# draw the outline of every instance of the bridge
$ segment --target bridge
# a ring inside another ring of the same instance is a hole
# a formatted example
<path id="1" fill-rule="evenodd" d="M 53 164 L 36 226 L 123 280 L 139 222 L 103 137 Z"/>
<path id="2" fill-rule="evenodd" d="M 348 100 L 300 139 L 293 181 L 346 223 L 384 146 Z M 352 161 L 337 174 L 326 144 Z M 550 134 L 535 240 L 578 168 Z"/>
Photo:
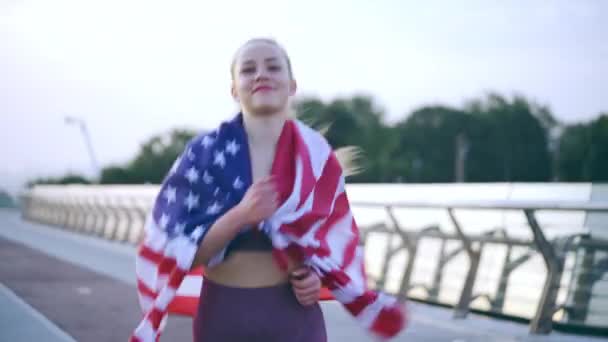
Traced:
<path id="1" fill-rule="evenodd" d="M 579 212 L 604 214 L 608 209 L 606 202 L 518 203 L 511 201 L 399 201 L 367 202 L 357 199 L 355 214 L 360 220 L 371 279 L 376 287 L 410 299 L 410 326 L 396 341 L 607 341 L 603 337 L 583 335 L 579 332 L 600 334 L 606 331 L 605 280 L 605 257 L 608 246 L 605 241 L 575 229 L 565 234 L 551 234 L 552 217 L 543 216 L 544 211 L 556 211 L 561 215 L 559 221 L 573 227 L 577 222 L 591 222 L 586 215 L 582 221 Z M 22 199 L 22 210 L 0 210 L 0 321 L 0 341 L 125 341 L 140 317 L 136 296 L 134 272 L 135 245 L 141 238 L 141 229 L 155 187 L 47 187 L 34 189 Z M 372 341 L 335 302 L 322 302 L 330 341 Z M 164 339 L 168 341 L 191 341 L 191 318 L 171 315 Z M 526 223 L 527 234 L 498 226 L 488 230 L 489 217 L 482 217 L 488 210 L 518 212 L 518 218 L 500 218 L 511 228 Z M 405 220 L 400 208 L 421 211 L 440 208 L 446 214 L 442 219 L 433 211 L 431 221 L 409 214 Z M 477 230 L 466 215 L 472 215 L 473 221 L 485 221 Z M 384 214 L 386 221 L 378 220 L 379 214 L 369 214 L 375 210 Z M 444 219 L 451 223 L 452 231 L 445 229 Z M 420 229 L 409 229 L 415 222 Z M 497 279 L 490 281 L 492 270 Z M 605 224 L 605 219 L 595 221 Z"/>

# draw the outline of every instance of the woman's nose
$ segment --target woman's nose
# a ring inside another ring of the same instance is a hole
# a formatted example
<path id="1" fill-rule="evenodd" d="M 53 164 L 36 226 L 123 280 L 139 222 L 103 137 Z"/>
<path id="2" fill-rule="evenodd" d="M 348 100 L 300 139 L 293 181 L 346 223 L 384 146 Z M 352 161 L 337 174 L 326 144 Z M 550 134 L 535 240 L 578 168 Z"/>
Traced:
<path id="1" fill-rule="evenodd" d="M 268 76 L 267 71 L 263 68 L 258 68 L 258 70 L 255 76 L 255 79 L 258 80 L 263 80 L 268 78 Z"/>

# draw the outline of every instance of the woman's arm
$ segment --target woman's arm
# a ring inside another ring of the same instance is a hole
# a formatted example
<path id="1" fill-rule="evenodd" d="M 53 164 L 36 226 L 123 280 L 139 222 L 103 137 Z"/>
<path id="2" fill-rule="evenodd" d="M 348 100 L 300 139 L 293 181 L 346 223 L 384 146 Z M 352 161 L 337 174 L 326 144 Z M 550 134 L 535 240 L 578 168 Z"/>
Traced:
<path id="1" fill-rule="evenodd" d="M 271 216 L 277 208 L 277 196 L 273 179 L 270 177 L 255 183 L 248 189 L 240 203 L 229 210 L 212 225 L 200 244 L 191 268 L 195 268 L 202 265 L 207 265 L 210 260 L 225 246 L 233 239 L 244 226 L 257 223 Z"/>
<path id="2" fill-rule="evenodd" d="M 202 265 L 207 265 L 211 258 L 219 252 L 230 241 L 235 237 L 245 224 L 243 214 L 239 211 L 239 207 L 235 206 L 218 219 L 212 226 L 207 234 L 200 244 L 194 259 L 192 269 Z"/>

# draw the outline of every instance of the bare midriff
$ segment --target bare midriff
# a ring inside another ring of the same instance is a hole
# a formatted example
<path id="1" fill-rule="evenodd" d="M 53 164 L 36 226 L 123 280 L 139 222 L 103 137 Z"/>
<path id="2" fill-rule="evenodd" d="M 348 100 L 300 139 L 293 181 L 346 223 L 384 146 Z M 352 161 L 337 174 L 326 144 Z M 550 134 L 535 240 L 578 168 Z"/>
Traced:
<path id="1" fill-rule="evenodd" d="M 288 282 L 288 271 L 282 270 L 276 262 L 271 251 L 236 251 L 219 264 L 211 268 L 205 270 L 205 276 L 212 281 L 226 286 L 251 288 L 258 287 L 266 287 L 273 286 Z M 288 270 L 293 270 L 295 266 L 295 262 L 289 261 Z"/>

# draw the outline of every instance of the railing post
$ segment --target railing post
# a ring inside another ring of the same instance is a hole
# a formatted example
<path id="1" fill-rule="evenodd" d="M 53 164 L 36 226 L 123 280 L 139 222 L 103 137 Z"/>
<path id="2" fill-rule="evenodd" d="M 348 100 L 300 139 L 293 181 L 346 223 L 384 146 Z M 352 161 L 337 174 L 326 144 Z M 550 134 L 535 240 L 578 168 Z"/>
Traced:
<path id="1" fill-rule="evenodd" d="M 433 301 L 438 301 L 439 295 L 439 291 L 443 273 L 443 269 L 446 263 L 446 238 L 442 238 L 439 253 L 439 259 L 436 267 L 433 274 L 433 280 L 430 288 L 428 292 L 429 294 L 429 298 Z"/>
<path id="2" fill-rule="evenodd" d="M 92 227 L 90 223 L 91 219 L 94 223 L 93 209 L 94 209 L 92 202 L 92 198 L 91 198 L 87 196 L 83 198 L 83 203 L 84 213 L 85 213 L 81 229 L 81 231 L 87 233 L 85 234 L 90 234 Z"/>
<path id="3" fill-rule="evenodd" d="M 590 240 L 590 236 L 583 236 L 576 251 L 577 255 L 581 252 L 580 260 L 580 264 L 576 265 L 575 268 L 576 272 L 573 272 L 573 279 L 576 275 L 576 280 L 572 282 L 570 286 L 573 288 L 572 302 L 576 305 L 573 305 L 573 309 L 568 316 L 568 321 L 571 322 L 584 323 L 587 318 L 592 292 L 594 281 L 594 262 L 596 255 L 594 246 L 589 246 L 584 243 Z"/>
<path id="4" fill-rule="evenodd" d="M 115 230 L 111 239 L 118 241 L 125 241 L 127 240 L 132 223 L 132 218 L 130 214 L 130 209 L 127 203 L 127 198 L 123 201 L 117 203 L 117 212 L 123 214 L 125 217 L 121 220 L 119 225 L 117 225 L 117 229 Z"/>
<path id="5" fill-rule="evenodd" d="M 533 254 L 531 250 L 524 254 L 518 257 L 511 261 L 511 256 L 512 246 L 509 244 L 507 248 L 507 252 L 505 256 L 505 260 L 502 268 L 498 286 L 496 291 L 496 295 L 493 301 L 492 300 L 491 310 L 501 312 L 503 309 L 509 280 L 510 276 L 515 269 L 523 264 L 531 258 Z M 506 234 L 505 237 L 509 237 Z"/>
<path id="6" fill-rule="evenodd" d="M 406 232 L 399 224 L 392 211 L 392 207 L 388 206 L 386 208 L 389 217 L 397 234 L 401 237 L 403 247 L 407 249 L 408 253 L 408 261 L 400 285 L 398 295 L 402 298 L 406 298 L 409 287 L 414 266 L 417 254 L 417 248 L 418 242 L 416 238 Z M 395 250 L 391 250 L 391 257 L 402 247 L 400 247 Z M 382 275 L 382 279 L 384 279 L 386 275 Z M 388 241 L 392 243 L 392 238 Z M 388 262 L 384 264 L 388 267 Z"/>
<path id="7" fill-rule="evenodd" d="M 69 230 L 73 228 L 71 227 L 75 227 L 77 219 L 77 215 L 76 200 L 72 197 L 68 197 L 68 213 L 63 226 L 65 230 Z"/>
<path id="8" fill-rule="evenodd" d="M 77 198 L 77 205 L 78 211 L 77 222 L 75 227 L 74 230 L 80 233 L 86 233 L 85 225 L 86 221 L 86 215 L 87 217 L 86 210 L 87 210 L 85 201 L 86 199 L 83 194 L 79 194 Z"/>
<path id="9" fill-rule="evenodd" d="M 462 241 L 463 247 L 469 258 L 470 263 L 469 268 L 462 290 L 460 298 L 455 308 L 454 318 L 465 318 L 469 312 L 469 306 L 472 299 L 472 293 L 479 265 L 480 257 L 480 252 L 474 249 L 469 239 L 464 233 L 453 212 L 453 208 L 448 208 L 448 213 L 459 237 Z"/>
<path id="10" fill-rule="evenodd" d="M 134 209 L 139 219 L 139 224 L 135 227 L 129 233 L 128 242 L 135 245 L 139 244 L 141 241 L 143 236 L 143 232 L 146 222 L 145 223 L 146 217 L 146 210 L 140 207 L 135 203 Z"/>
<path id="11" fill-rule="evenodd" d="M 59 208 L 60 206 L 58 218 L 56 222 L 56 226 L 63 227 L 67 216 L 68 214 L 68 205 L 67 199 L 66 197 L 62 197 L 59 202 L 60 203 Z"/>
<path id="12" fill-rule="evenodd" d="M 109 240 L 113 239 L 119 227 L 120 223 L 120 212 L 119 207 L 117 203 L 115 203 L 116 199 L 114 198 L 109 198 L 107 206 L 113 218 L 112 225 L 107 225 L 103 233 L 102 237 Z"/>
<path id="13" fill-rule="evenodd" d="M 100 220 L 96 223 L 95 229 L 92 233 L 96 236 L 103 236 L 109 221 L 111 213 L 109 209 L 109 200 L 107 196 L 100 196 L 97 203 L 100 213 Z"/>
<path id="14" fill-rule="evenodd" d="M 549 334 L 552 330 L 552 318 L 554 313 L 556 300 L 559 288 L 559 285 L 563 270 L 563 264 L 552 245 L 548 242 L 535 217 L 534 209 L 524 209 L 527 220 L 532 231 L 535 243 L 542 256 L 547 268 L 547 276 L 544 284 L 543 289 L 536 313 L 531 322 L 530 328 L 530 332 L 534 334 Z"/>
<path id="15" fill-rule="evenodd" d="M 382 268 L 380 273 L 380 277 L 375 285 L 380 289 L 386 290 L 386 280 L 389 267 L 391 258 L 395 254 L 392 245 L 394 235 L 389 231 L 387 235 L 387 243 L 384 254 Z"/>

